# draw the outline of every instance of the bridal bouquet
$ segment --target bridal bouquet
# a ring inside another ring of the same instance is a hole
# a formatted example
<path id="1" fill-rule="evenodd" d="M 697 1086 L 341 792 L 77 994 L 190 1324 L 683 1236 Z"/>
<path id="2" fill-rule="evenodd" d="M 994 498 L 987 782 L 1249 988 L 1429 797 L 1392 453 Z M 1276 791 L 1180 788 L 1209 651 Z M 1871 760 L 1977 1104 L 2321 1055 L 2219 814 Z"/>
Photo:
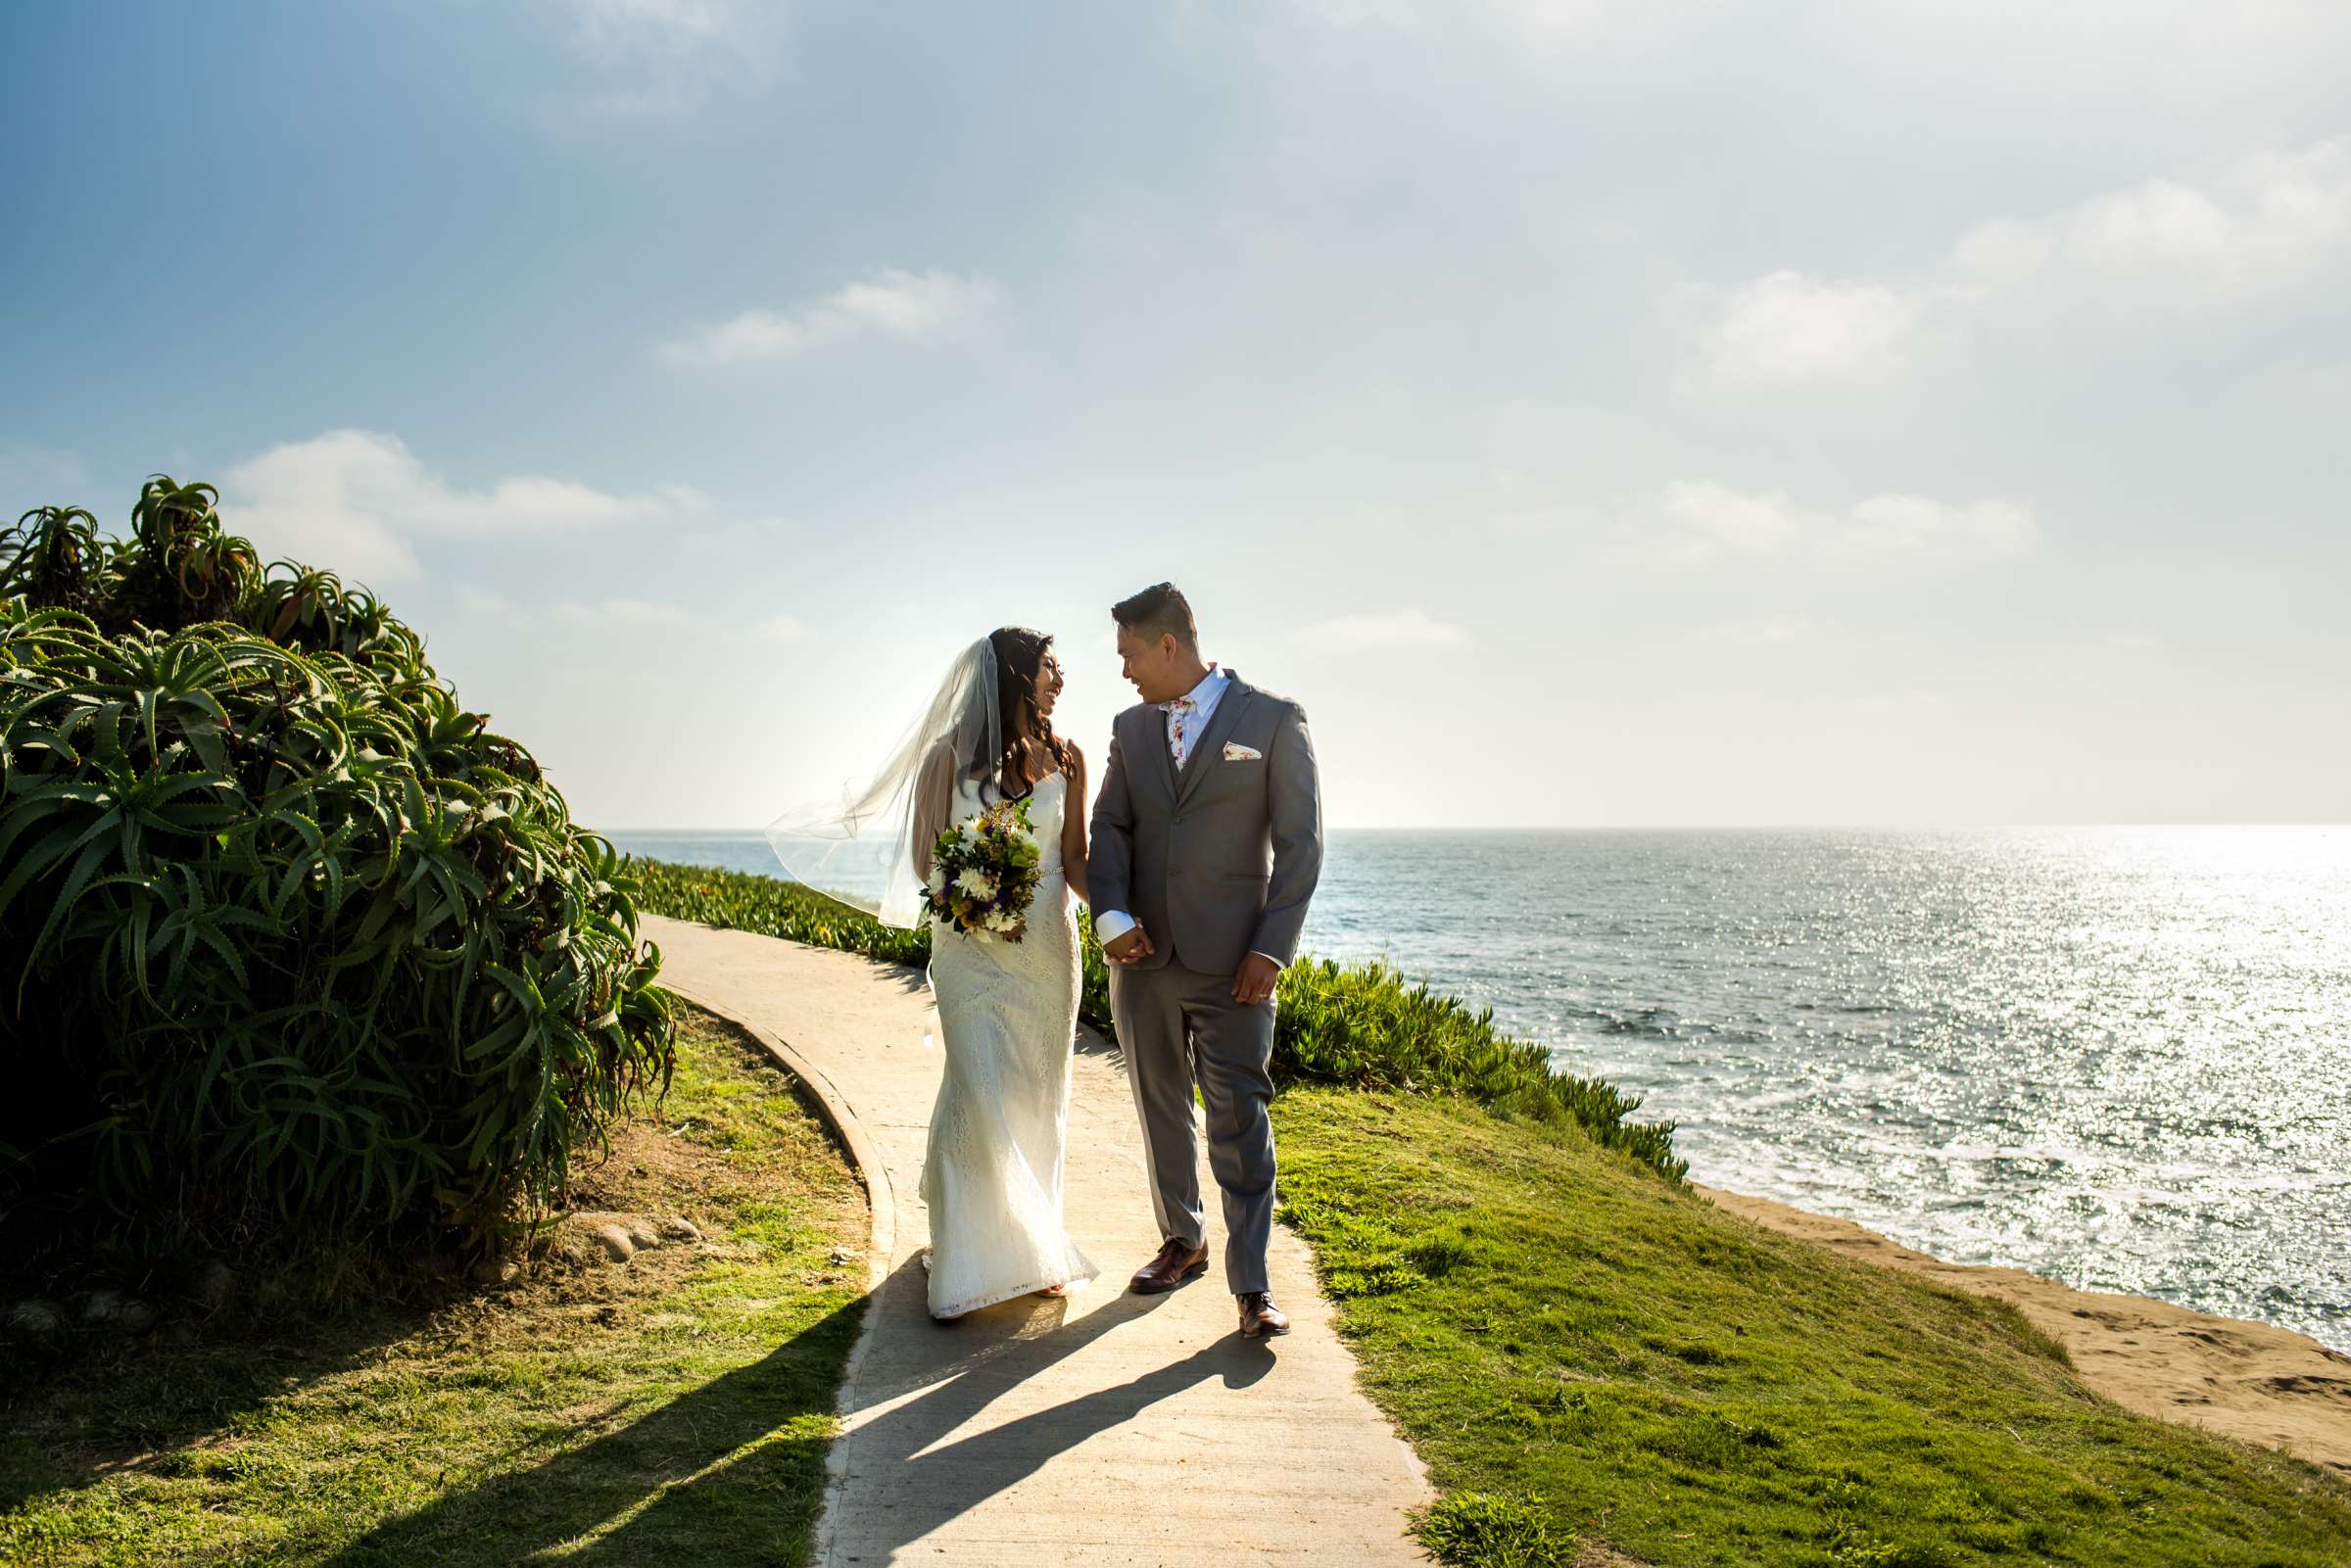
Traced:
<path id="1" fill-rule="evenodd" d="M 927 911 L 966 934 L 992 933 L 1018 943 L 1025 935 L 1025 918 L 1040 879 L 1040 853 L 1026 800 L 1002 801 L 942 832 L 934 847 L 925 899 Z"/>

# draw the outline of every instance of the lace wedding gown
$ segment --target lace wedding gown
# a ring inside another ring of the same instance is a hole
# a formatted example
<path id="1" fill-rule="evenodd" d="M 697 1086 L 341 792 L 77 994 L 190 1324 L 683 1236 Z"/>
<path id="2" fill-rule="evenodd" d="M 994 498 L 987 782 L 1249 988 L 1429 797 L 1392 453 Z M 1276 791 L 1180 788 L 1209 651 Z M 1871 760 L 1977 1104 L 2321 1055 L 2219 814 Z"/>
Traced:
<path id="1" fill-rule="evenodd" d="M 1029 805 L 1041 852 L 1041 875 L 1022 942 L 965 934 L 933 920 L 930 978 L 941 1026 L 945 1068 L 931 1122 L 920 1189 L 930 1219 L 928 1297 L 932 1314 L 945 1318 L 1051 1286 L 1083 1283 L 1098 1272 L 1063 1230 L 1063 1168 L 1075 1031 L 1080 996 L 1080 962 L 1061 851 L 1067 780 L 1059 773 L 1036 784 Z M 961 821 L 982 808 L 976 784 L 965 783 L 954 797 L 953 820 Z"/>

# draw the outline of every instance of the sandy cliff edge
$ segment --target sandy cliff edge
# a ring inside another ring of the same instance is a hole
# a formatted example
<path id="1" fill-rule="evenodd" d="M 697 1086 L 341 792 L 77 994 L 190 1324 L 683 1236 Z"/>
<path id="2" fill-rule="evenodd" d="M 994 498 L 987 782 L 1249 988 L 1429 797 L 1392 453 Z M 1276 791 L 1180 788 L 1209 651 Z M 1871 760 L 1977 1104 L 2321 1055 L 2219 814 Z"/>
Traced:
<path id="1" fill-rule="evenodd" d="M 1721 1209 L 1773 1230 L 1809 1240 L 1850 1258 L 1921 1275 L 1940 1285 L 2006 1301 L 2066 1349 L 2081 1379 L 2092 1390 L 2139 1414 L 2200 1426 L 2226 1436 L 2284 1450 L 2351 1481 L 2351 1358 L 2306 1336 L 2272 1325 L 2222 1317 L 2140 1297 L 2081 1291 L 2018 1268 L 1949 1263 L 1900 1245 L 1858 1224 L 1730 1192 L 1697 1187 Z"/>

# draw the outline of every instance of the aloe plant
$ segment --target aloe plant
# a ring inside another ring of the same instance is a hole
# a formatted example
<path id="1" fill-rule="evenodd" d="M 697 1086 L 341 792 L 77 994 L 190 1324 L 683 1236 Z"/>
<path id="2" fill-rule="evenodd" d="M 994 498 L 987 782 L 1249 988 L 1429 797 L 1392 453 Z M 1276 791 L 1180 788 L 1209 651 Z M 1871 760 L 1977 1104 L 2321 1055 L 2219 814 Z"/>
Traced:
<path id="1" fill-rule="evenodd" d="M 633 1098 L 667 1084 L 674 1029 L 655 947 L 639 940 L 635 879 L 608 841 L 580 828 L 527 750 L 462 707 L 408 627 L 329 572 L 259 556 L 221 525 L 211 487 L 157 477 L 144 486 L 127 539 L 104 538 L 87 510 L 41 507 L 0 534 L 0 1052 L 16 1082 L 0 1110 L 0 1223 L 24 1247 L 162 1232 L 392 1234 L 454 1226 L 475 1242 L 559 1198 L 575 1150 L 597 1144 Z"/>

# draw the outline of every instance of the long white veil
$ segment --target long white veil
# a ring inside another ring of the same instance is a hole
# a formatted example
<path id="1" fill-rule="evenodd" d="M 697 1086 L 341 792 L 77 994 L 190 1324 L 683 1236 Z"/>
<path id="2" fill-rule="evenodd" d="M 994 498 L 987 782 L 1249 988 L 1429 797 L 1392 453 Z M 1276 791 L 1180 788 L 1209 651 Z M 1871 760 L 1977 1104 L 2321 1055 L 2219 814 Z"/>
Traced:
<path id="1" fill-rule="evenodd" d="M 944 823 L 926 808 L 924 778 L 945 772 L 950 785 L 980 760 L 983 766 L 1002 753 L 997 663 L 991 640 L 984 637 L 959 653 L 936 694 L 870 780 L 845 785 L 838 799 L 790 810 L 769 824 L 764 833 L 789 877 L 874 915 L 886 925 L 910 928 L 923 919 L 921 877 L 917 869 Z"/>

